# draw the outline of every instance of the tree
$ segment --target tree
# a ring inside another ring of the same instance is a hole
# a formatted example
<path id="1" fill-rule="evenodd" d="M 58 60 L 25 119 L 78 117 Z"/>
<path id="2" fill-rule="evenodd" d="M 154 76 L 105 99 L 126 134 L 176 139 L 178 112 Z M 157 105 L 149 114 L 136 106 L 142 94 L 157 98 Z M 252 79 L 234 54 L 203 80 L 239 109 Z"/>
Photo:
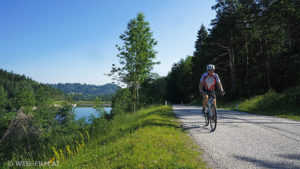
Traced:
<path id="1" fill-rule="evenodd" d="M 177 103 L 186 102 L 184 103 L 189 102 L 193 99 L 195 98 L 194 93 L 194 88 L 198 87 L 194 85 L 192 75 L 192 66 L 191 60 L 192 62 L 192 57 L 187 55 L 186 59 L 182 59 L 178 62 L 174 64 L 173 65 L 171 71 L 167 76 L 165 80 L 166 80 L 166 94 L 167 100 Z"/>
<path id="2" fill-rule="evenodd" d="M 157 41 L 153 38 L 153 34 L 150 29 L 149 22 L 145 21 L 145 17 L 143 13 L 138 13 L 136 18 L 130 20 L 127 26 L 127 30 L 122 34 L 120 35 L 120 39 L 124 42 L 123 46 L 116 45 L 119 52 L 120 53 L 116 56 L 120 58 L 120 63 L 121 67 L 117 67 L 113 64 L 112 70 L 109 76 L 111 76 L 117 72 L 117 76 L 112 79 L 116 79 L 126 84 L 131 89 L 131 93 L 133 100 L 133 111 L 136 111 L 138 103 L 139 95 L 139 89 L 140 85 L 151 71 L 154 65 L 160 63 L 152 61 L 156 58 L 156 52 L 154 49 L 155 45 L 157 45 Z"/>
<path id="3" fill-rule="evenodd" d="M 112 101 L 112 112 L 111 112 L 113 115 L 118 114 L 123 112 L 127 112 L 131 110 L 132 108 L 132 100 L 130 94 L 130 92 L 128 88 L 123 88 L 125 89 L 119 89 L 115 95 Z"/>
<path id="4" fill-rule="evenodd" d="M 217 12 L 216 18 L 212 22 L 213 28 L 211 33 L 214 35 L 214 40 L 216 44 L 218 47 L 223 49 L 224 51 L 223 53 L 229 56 L 229 60 L 228 58 L 230 68 L 232 91 L 232 92 L 235 97 L 237 93 L 237 88 L 236 71 L 235 67 L 236 53 L 235 44 L 236 36 L 236 18 L 235 13 L 236 7 L 238 3 L 236 0 L 217 0 L 217 4 L 212 8 Z"/>
<path id="5" fill-rule="evenodd" d="M 35 104 L 35 100 L 33 92 L 28 89 L 22 89 L 22 91 L 21 89 L 17 95 L 16 99 L 17 107 L 18 109 L 22 107 L 23 106 L 34 106 Z"/>
<path id="6" fill-rule="evenodd" d="M 140 103 L 144 105 L 155 104 L 161 104 L 165 102 L 166 96 L 166 82 L 165 78 L 161 77 L 156 73 L 150 73 L 149 75 L 144 81 L 141 85 L 140 92 Z"/>
<path id="7" fill-rule="evenodd" d="M 44 87 L 39 87 L 36 92 L 35 97 L 35 101 L 36 99 L 37 105 L 38 107 L 42 107 L 47 105 L 47 102 L 49 98 L 49 94 L 45 89 Z"/>
<path id="8" fill-rule="evenodd" d="M 199 90 L 198 88 L 199 82 L 201 75 L 205 72 L 205 68 L 207 64 L 211 64 L 210 63 L 209 59 L 212 57 L 207 57 L 208 50 L 207 45 L 208 37 L 208 33 L 204 25 L 201 25 L 201 27 L 197 34 L 197 39 L 195 43 L 195 51 L 191 59 L 191 61 L 193 84 L 192 82 L 193 88 L 192 86 L 195 95 L 198 95 Z"/>
<path id="9" fill-rule="evenodd" d="M 197 34 L 197 39 L 195 43 L 195 49 L 194 56 L 198 56 L 201 55 L 203 49 L 203 45 L 205 42 L 208 36 L 207 30 L 206 29 L 204 25 L 202 24 L 200 29 Z"/>
<path id="10" fill-rule="evenodd" d="M 3 87 L 1 85 L 0 87 L 0 110 L 3 109 L 5 109 L 7 101 L 7 96 L 6 92 L 5 92 Z"/>

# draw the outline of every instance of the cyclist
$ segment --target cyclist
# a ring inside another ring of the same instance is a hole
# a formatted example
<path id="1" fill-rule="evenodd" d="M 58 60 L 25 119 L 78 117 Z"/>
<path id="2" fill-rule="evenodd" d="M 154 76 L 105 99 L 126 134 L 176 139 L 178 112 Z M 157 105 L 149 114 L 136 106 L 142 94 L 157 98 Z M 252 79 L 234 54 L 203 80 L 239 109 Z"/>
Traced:
<path id="1" fill-rule="evenodd" d="M 208 93 L 210 93 L 213 97 L 213 101 L 216 107 L 216 101 L 215 86 L 216 82 L 218 84 L 218 88 L 221 90 L 221 94 L 224 95 L 225 93 L 224 91 L 219 77 L 218 74 L 214 73 L 215 70 L 215 66 L 211 64 L 208 64 L 206 68 L 207 72 L 204 73 L 201 77 L 199 85 L 200 95 L 203 95 L 203 114 L 205 114 L 205 108 L 208 101 Z"/>

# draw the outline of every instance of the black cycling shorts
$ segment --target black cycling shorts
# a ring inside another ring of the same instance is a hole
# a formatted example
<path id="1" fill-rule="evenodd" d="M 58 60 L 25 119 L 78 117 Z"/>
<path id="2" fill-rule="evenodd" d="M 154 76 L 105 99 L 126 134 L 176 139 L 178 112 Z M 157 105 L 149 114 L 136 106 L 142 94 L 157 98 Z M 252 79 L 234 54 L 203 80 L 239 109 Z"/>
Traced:
<path id="1" fill-rule="evenodd" d="M 211 95 L 215 100 L 216 98 L 215 90 L 206 90 L 204 87 L 203 89 L 204 95 Z"/>

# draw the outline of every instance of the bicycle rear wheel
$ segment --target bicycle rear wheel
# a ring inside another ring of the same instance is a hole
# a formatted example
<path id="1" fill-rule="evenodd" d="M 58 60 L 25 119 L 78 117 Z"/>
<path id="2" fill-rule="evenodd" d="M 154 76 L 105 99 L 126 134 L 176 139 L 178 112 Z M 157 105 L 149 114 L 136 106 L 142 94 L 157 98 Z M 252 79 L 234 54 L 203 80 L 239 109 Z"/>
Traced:
<path id="1" fill-rule="evenodd" d="M 217 112 L 216 108 L 214 104 L 211 105 L 211 110 L 210 123 L 211 131 L 215 131 L 217 124 Z"/>

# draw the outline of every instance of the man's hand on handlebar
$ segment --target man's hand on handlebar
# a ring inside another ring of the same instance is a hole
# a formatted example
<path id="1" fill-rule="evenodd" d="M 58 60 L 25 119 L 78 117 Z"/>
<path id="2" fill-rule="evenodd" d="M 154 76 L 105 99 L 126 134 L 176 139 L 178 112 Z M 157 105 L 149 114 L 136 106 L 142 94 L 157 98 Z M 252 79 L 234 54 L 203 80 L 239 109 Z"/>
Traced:
<path id="1" fill-rule="evenodd" d="M 225 91 L 224 90 L 219 93 L 223 96 L 225 95 Z"/>

